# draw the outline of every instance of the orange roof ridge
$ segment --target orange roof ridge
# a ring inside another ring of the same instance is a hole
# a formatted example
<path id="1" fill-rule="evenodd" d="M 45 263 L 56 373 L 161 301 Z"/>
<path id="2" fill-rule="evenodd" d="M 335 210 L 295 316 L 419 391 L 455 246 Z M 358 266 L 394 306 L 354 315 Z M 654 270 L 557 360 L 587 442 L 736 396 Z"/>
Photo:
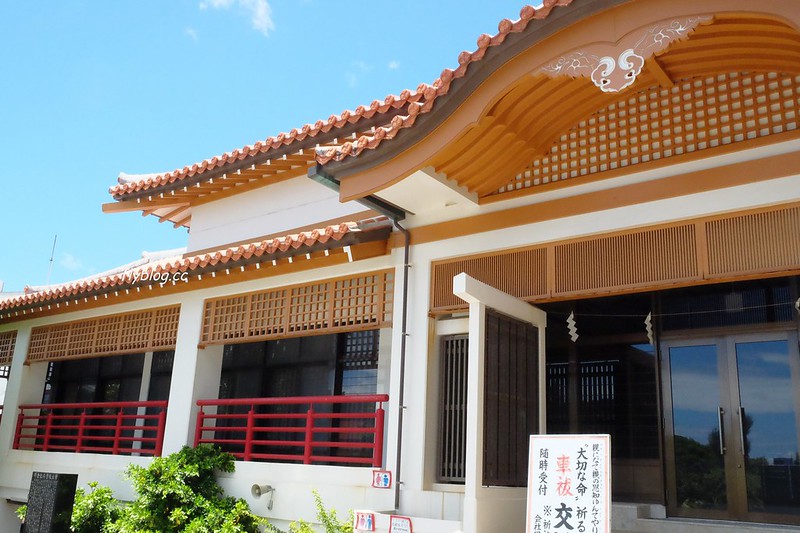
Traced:
<path id="1" fill-rule="evenodd" d="M 233 266 L 240 261 L 293 250 L 334 241 L 339 241 L 349 234 L 374 231 L 390 225 L 390 221 L 384 217 L 361 221 L 345 222 L 294 234 L 262 240 L 186 257 L 182 256 L 168 257 L 136 266 L 127 270 L 99 276 L 37 289 L 29 286 L 25 287 L 24 293 L 7 298 L 0 297 L 0 311 L 26 306 L 40 304 L 63 298 L 85 297 L 90 292 L 99 290 L 129 287 L 139 280 L 151 280 L 178 273 L 189 272 L 220 264 Z"/>
<path id="2" fill-rule="evenodd" d="M 368 108 L 360 105 L 353 111 L 346 110 L 339 115 L 331 115 L 328 120 L 306 125 L 256 143 L 171 172 L 152 175 L 137 181 L 121 182 L 108 190 L 112 195 L 120 196 L 169 184 L 286 145 L 350 124 L 408 105 L 408 114 L 394 116 L 385 126 L 375 126 L 373 135 L 362 135 L 357 139 L 334 146 L 316 147 L 316 159 L 318 163 L 325 164 L 332 160 L 339 161 L 349 156 L 356 156 L 367 149 L 375 149 L 385 140 L 394 138 L 401 130 L 412 127 L 418 115 L 430 112 L 438 98 L 447 94 L 454 81 L 465 76 L 470 65 L 482 59 L 490 47 L 501 45 L 510 34 L 524 31 L 532 20 L 542 20 L 547 18 L 556 6 L 569 6 L 575 0 L 545 0 L 540 7 L 525 5 L 520 11 L 520 18 L 516 20 L 504 19 L 498 23 L 498 33 L 494 35 L 482 34 L 477 38 L 477 49 L 471 52 L 463 50 L 458 57 L 459 66 L 455 69 L 445 68 L 432 85 L 420 84 L 415 91 L 405 90 L 398 96 L 388 95 L 383 102 L 375 99 Z"/>

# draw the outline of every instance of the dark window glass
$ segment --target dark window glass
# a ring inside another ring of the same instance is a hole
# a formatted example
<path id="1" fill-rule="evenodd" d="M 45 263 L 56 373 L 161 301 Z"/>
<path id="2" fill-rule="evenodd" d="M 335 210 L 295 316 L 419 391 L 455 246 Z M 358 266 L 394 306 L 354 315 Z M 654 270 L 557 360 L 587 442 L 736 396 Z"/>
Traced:
<path id="1" fill-rule="evenodd" d="M 551 304 L 543 306 L 548 313 L 546 386 L 548 433 L 607 433 L 611 435 L 613 467 L 618 474 L 612 478 L 614 496 L 632 501 L 657 501 L 661 500 L 657 367 L 654 347 L 649 344 L 645 329 L 644 319 L 651 310 L 652 296 L 643 294 Z M 570 312 L 574 312 L 578 338 L 575 343 L 571 340 L 566 322 Z M 641 484 L 635 479 L 651 479 L 653 483 Z"/>
<path id="2" fill-rule="evenodd" d="M 48 384 L 52 390 L 45 390 L 45 397 L 54 403 L 137 401 L 139 396 L 144 359 L 144 354 L 128 354 L 122 355 L 52 362 L 48 371 Z"/>
<path id="3" fill-rule="evenodd" d="M 352 332 L 344 335 L 343 340 L 344 348 L 339 359 L 339 368 L 341 372 L 341 383 L 339 393 L 344 395 L 353 394 L 372 394 L 376 393 L 377 380 L 379 331 L 375 330 Z"/>
<path id="4" fill-rule="evenodd" d="M 686 288 L 660 293 L 661 311 L 662 316 L 661 323 L 664 331 L 721 327 L 793 321 L 794 303 L 789 278 L 777 278 L 762 280 Z"/>
<path id="5" fill-rule="evenodd" d="M 49 364 L 45 388 L 42 402 L 59 404 L 74 403 L 126 402 L 139 400 L 144 359 L 144 354 L 128 354 L 114 356 L 96 357 L 77 360 L 56 361 Z M 91 447 L 108 448 L 112 442 L 107 439 L 115 435 L 113 430 L 95 428 L 84 432 L 85 446 Z M 51 431 L 51 438 L 55 444 L 70 444 L 77 433 L 77 429 L 65 428 L 58 428 Z M 96 407 L 86 411 L 88 415 L 116 415 L 117 408 Z M 95 426 L 115 425 L 114 418 L 92 420 Z M 77 415 L 81 410 L 60 410 L 58 414 Z M 74 425 L 74 419 L 66 419 L 64 425 Z M 122 433 L 127 437 L 133 436 L 133 431 Z"/>
<path id="6" fill-rule="evenodd" d="M 375 393 L 377 386 L 378 330 L 337 334 L 308 336 L 245 344 L 227 345 L 224 350 L 219 395 L 220 399 L 342 395 Z M 261 427 L 277 427 L 288 430 L 261 433 L 274 440 L 302 442 L 304 434 L 293 429 L 305 426 L 305 418 L 280 418 L 274 419 L 262 419 L 259 423 Z M 296 405 L 259 406 L 257 413 L 273 415 L 295 415 L 304 413 L 308 406 Z M 314 452 L 321 455 L 362 456 L 372 452 L 365 448 L 339 449 L 326 449 L 317 447 Z M 338 406 L 319 405 L 314 408 L 319 413 L 340 413 L 357 412 L 365 407 L 360 404 Z M 257 445 L 253 449 L 253 453 L 297 453 L 298 446 Z M 369 436 L 359 433 L 346 435 L 321 433 L 315 434 L 315 440 L 326 441 L 337 439 L 356 442 Z M 356 427 L 364 421 L 343 418 L 334 420 L 317 420 L 317 428 L 329 425 Z M 217 433 L 217 437 L 232 440 L 243 440 L 243 432 L 223 431 Z M 247 413 L 248 406 L 221 407 L 219 413 L 242 414 Z M 225 446 L 226 451 L 237 453 L 243 451 L 245 445 L 233 442 Z M 230 427 L 240 425 L 240 420 L 218 420 L 217 427 Z"/>
<path id="7" fill-rule="evenodd" d="M 174 351 L 170 351 L 153 352 L 151 367 L 151 372 L 147 400 L 152 401 L 167 401 L 169 397 L 174 359 Z M 159 408 L 148 407 L 145 413 L 150 416 L 159 414 L 162 410 Z M 157 426 L 159 422 L 157 418 L 149 418 L 145 421 L 145 425 L 153 427 Z M 155 444 L 151 442 L 143 442 L 141 447 L 149 449 L 155 448 Z"/>
<path id="8" fill-rule="evenodd" d="M 174 351 L 153 352 L 150 381 L 147 399 L 151 401 L 168 400 L 170 389 L 174 359 Z"/>

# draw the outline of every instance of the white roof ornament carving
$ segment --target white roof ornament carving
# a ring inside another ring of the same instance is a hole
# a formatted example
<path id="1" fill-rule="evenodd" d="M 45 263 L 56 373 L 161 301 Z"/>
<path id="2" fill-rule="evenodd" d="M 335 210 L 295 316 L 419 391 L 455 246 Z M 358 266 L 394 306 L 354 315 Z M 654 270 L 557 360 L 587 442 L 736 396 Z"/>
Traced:
<path id="1" fill-rule="evenodd" d="M 548 62 L 540 71 L 551 77 L 563 75 L 574 78 L 587 76 L 602 91 L 608 93 L 619 92 L 633 84 L 644 66 L 646 60 L 664 51 L 673 43 L 686 38 L 700 25 L 711 23 L 714 19 L 709 14 L 679 19 L 672 19 L 661 21 L 649 26 L 643 33 L 641 28 L 626 35 L 615 44 L 605 43 L 596 43 L 571 52 Z"/>

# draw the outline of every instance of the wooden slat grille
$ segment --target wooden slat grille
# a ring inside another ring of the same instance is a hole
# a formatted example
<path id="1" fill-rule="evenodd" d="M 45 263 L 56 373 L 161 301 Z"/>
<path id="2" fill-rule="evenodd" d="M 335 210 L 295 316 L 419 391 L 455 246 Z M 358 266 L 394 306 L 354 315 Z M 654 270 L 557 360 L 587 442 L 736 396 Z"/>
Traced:
<path id="1" fill-rule="evenodd" d="M 707 280 L 736 279 L 742 276 L 771 272 L 791 272 L 800 270 L 800 205 L 795 204 L 721 216 L 705 217 L 691 221 L 548 244 L 533 248 L 510 250 L 434 262 L 432 266 L 431 311 L 441 313 L 464 309 L 467 305 L 452 295 L 452 278 L 459 273 L 464 272 L 492 286 L 527 301 L 540 301 L 600 293 L 611 294 L 636 289 L 665 287 L 676 284 L 690 284 Z M 535 261 L 527 254 L 536 252 Z"/>
<path id="2" fill-rule="evenodd" d="M 546 266 L 547 249 L 539 247 L 498 254 L 484 255 L 434 263 L 432 267 L 433 271 L 432 284 L 432 307 L 436 309 L 459 308 L 464 306 L 464 302 L 452 293 L 452 280 L 455 275 L 464 272 L 478 280 L 491 285 L 511 295 L 522 298 L 533 298 L 547 295 Z"/>
<path id="3" fill-rule="evenodd" d="M 530 435 L 539 433 L 538 390 L 538 348 L 539 330 L 532 325 L 510 318 L 489 310 L 486 315 L 484 400 L 484 416 L 483 485 L 520 487 L 527 486 L 528 441 Z"/>
<path id="4" fill-rule="evenodd" d="M 468 345 L 468 336 L 460 335 L 442 339 L 440 402 L 440 413 L 438 481 L 448 483 L 464 483 L 466 475 L 466 420 Z"/>
<path id="5" fill-rule="evenodd" d="M 256 292 L 206 300 L 203 321 L 202 344 L 228 344 L 234 342 L 247 342 L 303 335 L 309 332 L 324 333 L 390 326 L 392 321 L 393 281 L 393 271 L 387 270 Z"/>
<path id="6" fill-rule="evenodd" d="M 763 137 L 797 129 L 800 122 L 800 76 L 774 73 L 730 73 L 715 76 L 682 80 L 670 88 L 653 88 L 631 95 L 596 112 L 561 136 L 552 146 L 547 154 L 535 160 L 522 172 L 494 194 L 499 194 L 602 172 Z"/>
<path id="7" fill-rule="evenodd" d="M 746 272 L 751 273 L 784 269 L 800 264 L 800 206 L 789 209 L 756 213 L 705 222 L 708 241 L 709 276 L 727 275 Z"/>
<path id="8" fill-rule="evenodd" d="M 0 367 L 5 367 L 11 365 L 16 342 L 17 330 L 0 333 Z"/>
<path id="9" fill-rule="evenodd" d="M 154 309 L 101 317 L 66 323 L 32 328 L 27 361 L 45 361 L 93 356 L 108 355 L 174 349 L 176 342 L 179 311 L 179 305 L 166 308 Z"/>
<path id="10" fill-rule="evenodd" d="M 694 225 L 688 224 L 674 227 L 589 239 L 556 246 L 554 251 L 556 270 L 555 293 L 565 294 L 601 288 L 605 289 L 640 286 L 647 283 L 685 280 L 699 277 L 694 230 Z"/>

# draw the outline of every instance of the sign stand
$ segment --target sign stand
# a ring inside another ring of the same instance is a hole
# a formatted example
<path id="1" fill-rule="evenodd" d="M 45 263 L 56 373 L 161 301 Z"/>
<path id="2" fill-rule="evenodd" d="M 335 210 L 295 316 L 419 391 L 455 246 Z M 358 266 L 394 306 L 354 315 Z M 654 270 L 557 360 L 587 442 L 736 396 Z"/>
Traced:
<path id="1" fill-rule="evenodd" d="M 557 533 L 566 531 L 578 533 L 611 533 L 610 435 L 530 435 L 526 533 Z"/>

